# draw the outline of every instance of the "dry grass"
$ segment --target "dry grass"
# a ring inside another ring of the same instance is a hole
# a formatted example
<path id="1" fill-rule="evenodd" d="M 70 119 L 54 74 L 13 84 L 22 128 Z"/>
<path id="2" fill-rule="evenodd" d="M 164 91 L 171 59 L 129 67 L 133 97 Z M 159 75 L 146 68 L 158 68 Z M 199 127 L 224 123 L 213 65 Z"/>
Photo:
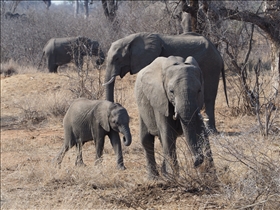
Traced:
<path id="1" fill-rule="evenodd" d="M 46 66 L 37 69 L 43 46 L 52 37 L 85 36 L 99 41 L 105 53 L 112 42 L 129 34 L 143 31 L 170 34 L 176 34 L 175 21 L 165 9 L 158 7 L 159 2 L 152 5 L 144 1 L 136 2 L 123 2 L 118 11 L 119 30 L 115 31 L 104 17 L 101 4 L 91 13 L 88 21 L 83 20 L 82 16 L 74 19 L 71 6 L 62 9 L 54 6 L 47 12 L 33 9 L 18 11 L 27 15 L 27 19 L 23 21 L 1 21 L 1 68 L 1 209 L 274 209 L 280 209 L 280 141 L 279 96 L 276 102 L 275 117 L 268 138 L 261 137 L 258 122 L 255 116 L 240 112 L 240 89 L 237 85 L 235 76 L 227 75 L 227 84 L 230 106 L 228 108 L 223 92 L 223 86 L 221 82 L 216 103 L 216 125 L 221 134 L 209 136 L 218 178 L 218 182 L 211 182 L 198 170 L 192 169 L 192 161 L 183 138 L 178 139 L 178 154 L 180 166 L 180 179 L 163 179 L 154 182 L 146 180 L 146 164 L 142 147 L 139 140 L 138 113 L 133 92 L 136 75 L 126 75 L 121 81 L 118 77 L 116 82 L 115 99 L 127 109 L 131 119 L 130 125 L 133 138 L 132 146 L 123 147 L 124 160 L 127 170 L 123 171 L 116 170 L 116 159 L 110 143 L 106 140 L 103 163 L 94 166 L 95 146 L 91 141 L 83 146 L 83 156 L 86 167 L 74 167 L 76 153 L 74 148 L 67 153 L 62 163 L 61 170 L 52 166 L 52 159 L 57 155 L 63 142 L 62 118 L 72 100 L 81 96 L 92 98 L 103 98 L 104 90 L 100 83 L 104 81 L 104 65 L 99 72 L 91 65 L 92 61 L 84 65 L 89 72 L 89 77 L 79 77 L 72 64 L 60 67 L 58 74 L 47 73 Z M 268 51 L 267 47 L 256 47 L 255 54 L 267 60 Z M 162 160 L 162 150 L 158 139 L 156 145 L 156 156 L 159 168 Z M 270 80 L 264 76 L 262 81 L 265 91 Z M 227 25 L 225 30 L 234 35 L 234 27 Z M 225 63 L 230 62 L 225 55 Z M 243 56 L 245 47 L 239 55 Z M 263 120 L 265 113 L 260 113 Z"/>
<path id="2" fill-rule="evenodd" d="M 210 137 L 219 183 L 208 183 L 198 171 L 191 168 L 192 161 L 186 148 L 185 142 L 182 138 L 178 138 L 178 155 L 181 168 L 181 178 L 177 180 L 160 180 L 156 182 L 151 182 L 146 180 L 145 160 L 143 150 L 138 138 L 138 113 L 135 102 L 133 91 L 135 76 L 127 75 L 124 79 L 116 81 L 116 100 L 126 107 L 131 118 L 131 129 L 133 136 L 133 144 L 129 147 L 123 147 L 124 159 L 127 170 L 123 171 L 116 170 L 115 156 L 108 139 L 105 145 L 103 162 L 99 166 L 94 165 L 95 150 L 93 142 L 86 143 L 83 148 L 83 156 L 86 167 L 74 167 L 76 154 L 75 149 L 71 149 L 65 156 L 61 169 L 55 168 L 52 164 L 52 160 L 56 155 L 62 145 L 63 139 L 62 116 L 64 111 L 76 95 L 71 89 L 75 83 L 76 73 L 72 71 L 64 72 L 58 74 L 44 73 L 35 73 L 33 68 L 23 72 L 14 65 L 19 74 L 1 79 L 1 209 L 137 209 L 145 209 L 149 208 L 160 209 L 212 209 L 216 208 L 225 209 L 276 209 L 280 207 L 279 199 L 280 173 L 279 168 L 280 164 L 279 117 L 275 122 L 278 132 L 273 133 L 266 139 L 260 137 L 255 117 L 246 115 L 235 117 L 230 115 L 231 109 L 226 107 L 221 83 L 220 85 L 216 108 L 217 126 L 221 133 Z M 25 116 L 32 111 L 45 117 L 42 122 L 33 122 L 33 117 Z M 159 164 L 162 160 L 162 152 L 160 144 L 156 141 L 156 157 Z M 101 70 L 100 75 L 91 72 L 91 78 L 102 77 L 105 71 Z M 230 98 L 235 96 L 229 90 Z"/>

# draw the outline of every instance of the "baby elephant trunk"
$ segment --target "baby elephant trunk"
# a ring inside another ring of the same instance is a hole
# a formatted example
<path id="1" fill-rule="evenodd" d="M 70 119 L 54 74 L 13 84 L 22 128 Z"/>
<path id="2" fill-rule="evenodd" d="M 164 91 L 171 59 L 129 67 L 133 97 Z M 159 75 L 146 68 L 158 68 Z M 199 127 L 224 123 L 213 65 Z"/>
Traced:
<path id="1" fill-rule="evenodd" d="M 132 138 L 129 127 L 127 126 L 122 126 L 121 132 L 124 136 L 123 137 L 123 142 L 125 146 L 130 146 L 131 142 L 132 142 Z"/>
<path id="2" fill-rule="evenodd" d="M 197 106 L 189 106 L 189 109 L 184 109 L 181 112 L 179 111 L 178 114 L 180 117 L 181 124 L 187 143 L 192 154 L 194 158 L 194 167 L 197 167 L 202 164 L 204 159 L 204 155 L 202 153 L 202 146 L 203 142 L 201 138 L 199 137 L 201 129 L 200 127 L 201 125 L 199 121 L 199 115 L 198 117 L 199 112 Z M 181 108 L 177 110 L 182 110 Z"/>

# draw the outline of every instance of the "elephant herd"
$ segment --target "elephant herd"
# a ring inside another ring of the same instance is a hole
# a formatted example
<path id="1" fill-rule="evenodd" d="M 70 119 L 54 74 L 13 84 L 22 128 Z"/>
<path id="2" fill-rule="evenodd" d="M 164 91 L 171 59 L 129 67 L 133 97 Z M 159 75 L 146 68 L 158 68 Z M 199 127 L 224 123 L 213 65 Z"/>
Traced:
<path id="1" fill-rule="evenodd" d="M 174 36 L 149 33 L 136 33 L 113 42 L 107 54 L 106 63 L 105 87 L 106 91 L 106 100 L 89 100 L 84 98 L 76 99 L 70 106 L 63 121 L 65 140 L 60 152 L 54 161 L 60 165 L 66 152 L 75 145 L 77 149 L 76 165 L 83 165 L 81 146 L 86 142 L 94 140 L 96 149 L 96 161 L 100 162 L 104 146 L 104 137 L 108 136 L 112 145 L 117 158 L 117 167 L 125 170 L 119 133 L 124 135 L 123 140 L 124 146 L 129 146 L 132 141 L 129 125 L 129 116 L 127 110 L 119 104 L 114 102 L 114 85 L 116 76 L 124 77 L 127 73 L 134 74 L 138 73 L 135 84 L 135 97 L 139 112 L 139 128 L 140 138 L 146 157 L 148 178 L 153 179 L 159 177 L 154 151 L 155 139 L 157 135 L 163 148 L 163 158 L 162 171 L 164 175 L 180 173 L 176 152 L 176 138 L 183 134 L 192 155 L 194 167 L 199 167 L 203 162 L 207 165 L 206 169 L 214 169 L 214 165 L 208 137 L 208 131 L 217 132 L 214 113 L 215 103 L 220 75 L 222 73 L 225 95 L 227 99 L 225 76 L 223 59 L 214 45 L 207 39 L 199 34 L 189 33 Z M 70 62 L 71 58 L 67 52 L 70 46 L 77 46 L 81 48 L 74 48 L 74 62 L 80 69 L 82 64 L 82 57 L 87 54 L 79 51 L 90 51 L 92 55 L 98 56 L 97 64 L 103 64 L 105 57 L 98 43 L 83 37 L 74 37 L 72 38 L 58 38 L 49 40 L 44 49 L 44 54 L 47 59 L 48 67 L 50 72 L 57 72 L 57 66 Z M 204 105 L 207 119 L 205 123 L 200 111 Z"/>

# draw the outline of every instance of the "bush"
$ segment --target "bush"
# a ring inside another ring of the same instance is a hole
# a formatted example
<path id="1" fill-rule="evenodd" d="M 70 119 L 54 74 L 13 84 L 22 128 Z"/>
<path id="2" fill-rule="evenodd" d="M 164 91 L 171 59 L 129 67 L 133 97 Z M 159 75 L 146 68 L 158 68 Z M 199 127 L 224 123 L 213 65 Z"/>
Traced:
<path id="1" fill-rule="evenodd" d="M 1 64 L 1 68 L 0 73 L 1 74 L 5 77 L 8 77 L 18 73 L 17 68 L 19 66 L 15 66 L 15 64 L 11 59 L 9 62 Z"/>

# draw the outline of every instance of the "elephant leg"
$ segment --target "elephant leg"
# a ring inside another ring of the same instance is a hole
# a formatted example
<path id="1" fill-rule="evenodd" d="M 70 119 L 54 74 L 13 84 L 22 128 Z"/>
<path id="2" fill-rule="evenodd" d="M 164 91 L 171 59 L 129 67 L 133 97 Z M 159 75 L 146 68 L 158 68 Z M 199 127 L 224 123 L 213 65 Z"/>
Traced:
<path id="1" fill-rule="evenodd" d="M 163 150 L 163 155 L 164 159 L 162 167 L 162 171 L 164 175 L 172 174 L 176 176 L 179 172 L 179 167 L 177 159 L 176 148 L 176 139 L 178 135 L 177 132 L 176 128 L 176 124 L 172 116 L 166 117 L 165 116 L 161 114 L 156 112 L 155 115 L 156 120 L 158 129 L 159 131 L 159 138 L 160 138 Z"/>
<path id="2" fill-rule="evenodd" d="M 205 176 L 206 175 L 210 176 L 210 177 L 213 181 L 218 179 L 216 174 L 216 170 L 214 164 L 212 153 L 210 146 L 210 144 L 207 131 L 203 122 L 203 118 L 200 113 L 198 115 L 196 131 L 197 129 L 197 135 L 199 139 L 199 144 L 201 144 L 203 153 L 205 158 L 203 171 L 200 172 Z"/>
<path id="3" fill-rule="evenodd" d="M 54 73 L 57 73 L 58 71 L 58 65 L 55 65 L 54 69 L 53 70 Z"/>
<path id="4" fill-rule="evenodd" d="M 75 143 L 73 142 L 76 142 L 74 134 L 71 132 L 71 128 L 66 128 L 64 131 L 64 144 L 61 149 L 59 153 L 55 159 L 52 161 L 55 163 L 60 167 L 63 159 L 67 151 L 74 146 Z"/>
<path id="5" fill-rule="evenodd" d="M 48 58 L 47 56 L 47 60 L 48 68 L 49 72 L 53 73 L 57 73 L 58 66 L 55 61 L 55 58 L 53 56 L 49 56 Z"/>
<path id="6" fill-rule="evenodd" d="M 211 132 L 216 133 L 218 132 L 216 128 L 215 121 L 215 100 L 208 100 L 206 101 L 205 102 L 205 110 L 208 120 L 206 122 L 207 129 L 210 129 Z"/>
<path id="7" fill-rule="evenodd" d="M 77 166 L 83 166 L 85 165 L 83 161 L 82 154 L 82 143 L 80 139 L 76 144 L 76 148 L 77 156 L 75 164 Z"/>
<path id="8" fill-rule="evenodd" d="M 61 149 L 59 153 L 55 159 L 52 161 L 55 163 L 59 166 L 60 169 L 61 165 L 61 164 L 64 157 L 66 153 L 70 148 L 69 149 L 69 144 L 64 144 Z"/>
<path id="9" fill-rule="evenodd" d="M 197 142 L 202 142 L 199 144 L 202 144 L 203 148 L 203 153 L 204 153 L 206 158 L 210 161 L 213 161 L 212 154 L 209 141 L 207 130 L 203 122 L 203 118 L 202 118 L 201 114 L 198 114 L 197 119 L 197 125 L 196 129 L 197 133 L 197 136 L 199 136 L 199 141 Z"/>
<path id="10" fill-rule="evenodd" d="M 102 162 L 102 158 L 104 147 L 104 135 L 103 137 L 99 137 L 96 141 L 95 143 L 96 151 L 96 159 L 95 164 L 98 164 Z"/>
<path id="11" fill-rule="evenodd" d="M 48 66 L 49 72 L 53 73 L 57 73 L 58 65 L 54 64 L 49 64 Z"/>
<path id="12" fill-rule="evenodd" d="M 127 168 L 124 166 L 123 159 L 121 143 L 119 135 L 119 133 L 113 130 L 112 129 L 109 135 L 110 141 L 113 148 L 116 156 L 117 158 L 117 168 L 121 170 L 125 170 Z"/>
<path id="13" fill-rule="evenodd" d="M 154 179 L 159 176 L 159 174 L 157 170 L 154 152 L 154 146 L 155 138 L 153 135 L 149 134 L 148 130 L 140 116 L 140 137 L 142 145 L 144 149 L 147 163 L 148 177 L 150 179 Z"/>
<path id="14" fill-rule="evenodd" d="M 179 171 L 179 167 L 177 159 L 176 148 L 176 139 L 177 137 L 175 133 L 171 132 L 166 132 L 166 130 L 165 130 L 161 132 L 161 134 L 162 144 L 164 156 L 164 160 L 162 168 L 162 171 L 165 175 L 170 174 L 178 175 Z"/>

